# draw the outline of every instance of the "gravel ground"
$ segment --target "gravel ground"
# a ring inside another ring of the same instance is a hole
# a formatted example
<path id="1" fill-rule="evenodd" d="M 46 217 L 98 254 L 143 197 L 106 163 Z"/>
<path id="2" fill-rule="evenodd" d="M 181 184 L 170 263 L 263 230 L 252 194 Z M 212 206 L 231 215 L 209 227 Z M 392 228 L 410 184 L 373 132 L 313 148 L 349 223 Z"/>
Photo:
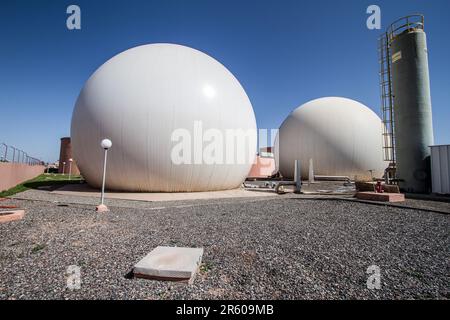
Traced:
<path id="1" fill-rule="evenodd" d="M 325 194 L 319 195 L 296 195 L 292 193 L 287 193 L 281 196 L 277 195 L 272 196 L 268 196 L 263 200 L 278 200 L 282 198 L 322 199 L 337 199 L 382 205 L 397 206 L 413 208 L 424 210 L 435 210 L 439 212 L 450 213 L 450 202 L 443 202 L 427 200 L 408 199 L 404 202 L 398 203 L 383 203 L 359 200 L 355 198 L 350 194 L 336 195 L 329 195 Z M 58 194 L 43 190 L 37 190 L 31 189 L 13 196 L 13 198 L 24 200 L 33 200 L 67 204 L 73 204 L 98 205 L 99 201 L 99 197 L 97 198 L 82 196 L 64 195 Z M 140 208 L 144 209 L 149 208 L 157 208 L 175 206 L 182 206 L 192 204 L 192 200 L 168 201 L 159 202 L 126 200 L 116 199 L 106 199 L 107 206 L 122 207 Z M 204 199 L 195 200 L 195 203 L 200 205 L 221 204 L 254 201 L 260 201 L 252 197 L 250 198 L 244 198 Z M 340 187 L 341 183 L 337 186 L 330 186 L 324 185 L 331 189 Z"/>
<path id="2" fill-rule="evenodd" d="M 27 210 L 24 220 L 0 225 L 0 299 L 407 299 L 450 298 L 449 238 L 450 215 L 407 209 L 335 200 L 307 200 L 285 196 L 276 198 L 238 199 L 153 203 L 121 202 L 109 202 L 111 213 L 95 214 L 93 206 L 83 203 L 61 206 L 61 202 L 75 202 L 60 198 L 58 202 L 13 199 L 2 201 L 2 205 L 15 204 Z M 193 285 L 125 278 L 133 265 L 158 245 L 204 247 L 203 266 Z M 69 265 L 81 266 L 82 289 L 72 291 L 66 288 L 66 270 Z M 367 268 L 372 265 L 379 266 L 381 273 L 381 289 L 367 289 Z"/>
<path id="3" fill-rule="evenodd" d="M 107 198 L 107 192 L 105 202 L 108 206 L 117 207 L 134 208 L 141 209 L 156 208 L 172 206 L 182 206 L 188 204 L 192 204 L 194 200 L 196 204 L 215 204 L 233 202 L 244 202 L 257 200 L 255 197 L 247 198 L 243 197 L 233 198 L 188 200 L 166 201 L 161 201 L 157 202 L 153 201 L 143 201 L 115 199 Z M 95 206 L 99 204 L 100 200 L 100 192 L 98 197 L 63 195 L 41 190 L 29 189 L 12 197 L 21 200 L 33 200 L 57 203 L 70 204 L 81 204 Z M 273 197 L 269 196 L 263 198 L 267 199 L 275 199 L 279 197 L 274 193 Z"/>

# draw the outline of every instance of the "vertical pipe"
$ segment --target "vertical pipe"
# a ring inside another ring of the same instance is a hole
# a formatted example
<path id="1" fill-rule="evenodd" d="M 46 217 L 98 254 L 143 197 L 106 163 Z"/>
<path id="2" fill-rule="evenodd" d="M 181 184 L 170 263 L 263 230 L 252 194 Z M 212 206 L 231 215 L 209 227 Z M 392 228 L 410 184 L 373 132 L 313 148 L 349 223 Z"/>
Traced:
<path id="1" fill-rule="evenodd" d="M 314 173 L 313 164 L 313 160 L 312 157 L 309 161 L 309 166 L 308 177 L 309 183 L 314 183 Z"/>
<path id="2" fill-rule="evenodd" d="M 295 160 L 295 167 L 294 171 L 295 183 L 295 188 L 294 193 L 298 193 L 297 194 L 301 193 L 301 173 L 300 160 Z"/>

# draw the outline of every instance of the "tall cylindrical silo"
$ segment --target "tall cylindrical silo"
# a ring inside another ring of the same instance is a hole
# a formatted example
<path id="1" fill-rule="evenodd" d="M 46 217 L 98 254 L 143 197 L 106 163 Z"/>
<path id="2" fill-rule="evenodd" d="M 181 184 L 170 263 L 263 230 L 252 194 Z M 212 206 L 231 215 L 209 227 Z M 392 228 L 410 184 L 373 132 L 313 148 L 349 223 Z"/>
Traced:
<path id="1" fill-rule="evenodd" d="M 420 22 L 411 22 L 412 16 L 401 19 L 400 27 L 393 27 L 389 30 L 391 59 L 392 81 L 394 108 L 395 140 L 396 148 L 397 174 L 400 188 L 408 192 L 417 192 L 422 193 L 429 192 L 430 171 L 429 166 L 430 150 L 429 146 L 433 144 L 433 137 L 431 104 L 427 46 L 426 35 L 423 29 L 423 16 Z"/>

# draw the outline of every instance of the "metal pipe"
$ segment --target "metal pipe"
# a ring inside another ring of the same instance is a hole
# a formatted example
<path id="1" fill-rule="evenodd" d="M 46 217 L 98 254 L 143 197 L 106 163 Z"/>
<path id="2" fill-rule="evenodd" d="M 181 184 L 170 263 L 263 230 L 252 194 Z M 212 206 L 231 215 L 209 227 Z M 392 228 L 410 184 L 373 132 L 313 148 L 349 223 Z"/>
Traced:
<path id="1" fill-rule="evenodd" d="M 294 172 L 295 184 L 295 188 L 294 193 L 299 194 L 301 193 L 301 173 L 300 160 L 295 160 L 295 168 Z"/>
<path id="2" fill-rule="evenodd" d="M 316 180 L 329 181 L 344 181 L 349 182 L 352 180 L 347 176 L 334 176 L 318 175 L 314 175 L 314 177 Z"/>
<path id="3" fill-rule="evenodd" d="M 295 186 L 296 184 L 296 182 L 286 181 L 282 181 L 278 183 L 275 188 L 275 192 L 278 194 L 283 194 L 284 192 L 285 191 L 281 191 L 280 188 L 284 186 L 292 186 L 290 185 Z"/>
<path id="4" fill-rule="evenodd" d="M 294 193 L 299 194 L 301 194 L 301 184 L 302 186 L 301 177 L 301 173 L 300 160 L 295 160 L 294 165 L 294 181 L 281 181 L 277 184 L 275 188 L 275 192 L 278 194 L 282 194 L 285 192 L 280 190 L 281 187 L 286 186 L 294 186 Z"/>

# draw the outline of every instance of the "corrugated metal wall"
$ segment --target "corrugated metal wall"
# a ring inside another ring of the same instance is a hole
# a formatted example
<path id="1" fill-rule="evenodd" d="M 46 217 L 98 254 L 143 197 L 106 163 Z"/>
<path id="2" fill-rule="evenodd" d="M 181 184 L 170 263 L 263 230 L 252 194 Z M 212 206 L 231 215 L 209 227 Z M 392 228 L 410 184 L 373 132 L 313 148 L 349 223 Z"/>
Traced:
<path id="1" fill-rule="evenodd" d="M 450 194 L 450 145 L 441 145 L 439 146 L 431 146 L 431 163 L 432 185 L 432 189 L 433 193 L 446 194 Z"/>

